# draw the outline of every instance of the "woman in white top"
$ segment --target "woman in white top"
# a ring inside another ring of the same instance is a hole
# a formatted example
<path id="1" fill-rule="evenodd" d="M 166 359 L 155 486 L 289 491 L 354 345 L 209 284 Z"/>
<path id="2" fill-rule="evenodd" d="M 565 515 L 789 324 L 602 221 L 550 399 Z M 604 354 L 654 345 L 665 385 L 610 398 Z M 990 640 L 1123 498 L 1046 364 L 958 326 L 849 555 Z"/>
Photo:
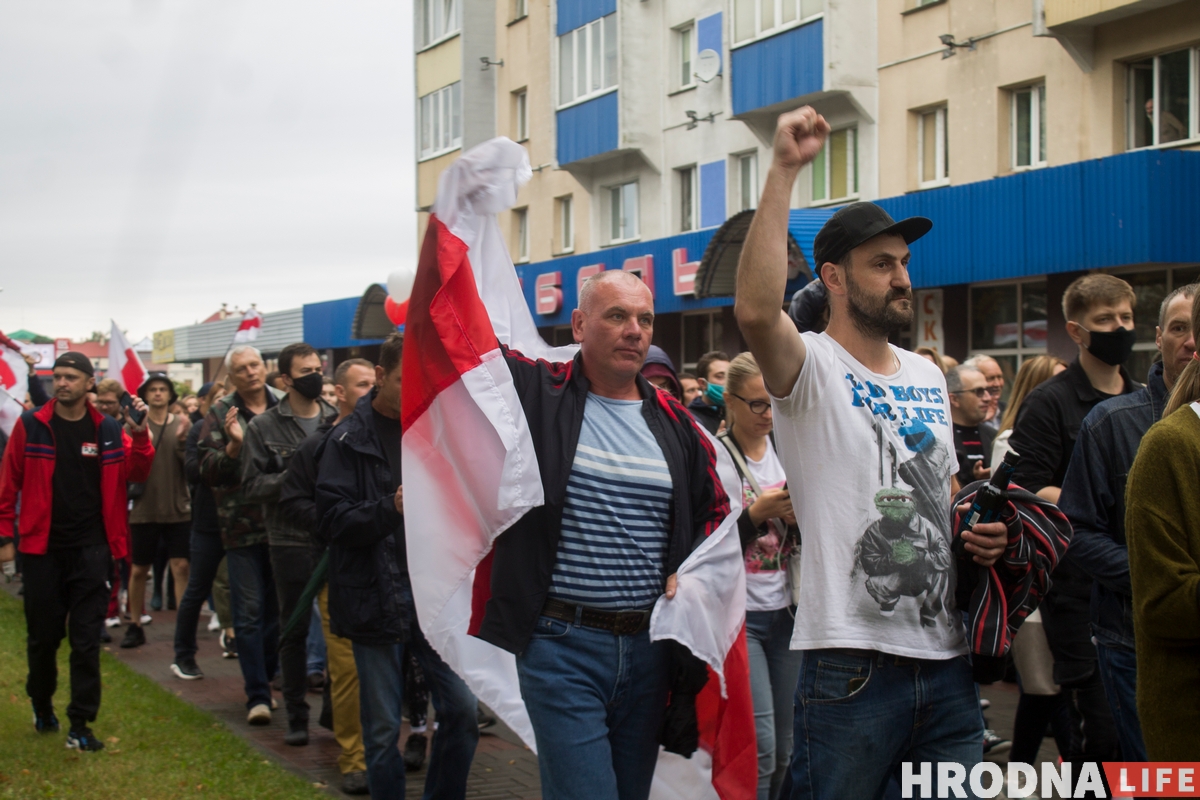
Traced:
<path id="1" fill-rule="evenodd" d="M 789 556 L 798 548 L 795 516 L 785 484 L 785 476 L 770 436 L 773 427 L 771 404 L 759 369 L 751 353 L 741 353 L 729 363 L 724 394 L 727 430 L 721 437 L 737 465 L 742 478 L 744 507 L 739 523 L 747 575 L 746 637 L 749 657 L 759 765 L 758 800 L 772 800 L 777 797 L 790 760 L 793 734 L 793 699 L 801 663 L 801 652 L 789 649 L 794 619 L 794 602 L 788 575 Z"/>

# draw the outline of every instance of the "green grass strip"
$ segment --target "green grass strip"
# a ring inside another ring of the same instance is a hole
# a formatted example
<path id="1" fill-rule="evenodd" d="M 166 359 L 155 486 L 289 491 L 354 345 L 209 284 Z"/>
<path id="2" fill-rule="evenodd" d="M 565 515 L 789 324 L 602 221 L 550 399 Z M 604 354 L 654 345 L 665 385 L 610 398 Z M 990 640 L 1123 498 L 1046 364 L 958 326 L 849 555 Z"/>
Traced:
<path id="1" fill-rule="evenodd" d="M 54 700 L 63 730 L 56 734 L 38 734 L 32 726 L 32 709 L 24 688 L 27 674 L 25 621 L 22 604 L 6 592 L 0 594 L 0 798 L 85 798 L 89 800 L 168 800 L 172 798 L 313 798 L 324 794 L 309 783 L 268 759 L 211 715 L 192 706 L 102 651 L 101 658 L 103 693 L 100 714 L 92 730 L 107 746 L 100 753 L 82 753 L 64 748 L 69 725 L 64 712 L 69 700 L 68 640 L 64 639 L 59 651 L 59 686 Z"/>

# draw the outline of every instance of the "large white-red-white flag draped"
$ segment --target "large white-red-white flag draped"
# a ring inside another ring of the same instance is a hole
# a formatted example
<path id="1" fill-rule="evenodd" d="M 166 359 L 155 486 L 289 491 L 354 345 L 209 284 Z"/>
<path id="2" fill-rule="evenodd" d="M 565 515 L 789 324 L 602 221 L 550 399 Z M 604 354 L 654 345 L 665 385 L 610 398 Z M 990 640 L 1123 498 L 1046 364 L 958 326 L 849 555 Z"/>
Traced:
<path id="1" fill-rule="evenodd" d="M 113 320 L 108 347 L 108 360 L 107 377 L 114 378 L 121 382 L 129 393 L 136 394 L 138 389 L 146 380 L 148 373 L 136 352 L 126 339 L 123 333 Z"/>
<path id="2" fill-rule="evenodd" d="M 402 386 L 402 443 L 407 498 L 406 533 L 409 566 L 420 623 L 428 640 L 456 672 L 532 748 L 537 745 L 519 690 L 514 656 L 469 634 L 475 571 L 500 535 L 544 499 L 536 452 L 500 343 L 534 358 L 563 362 L 574 355 L 575 348 L 551 348 L 538 335 L 494 214 L 514 205 L 519 187 L 532 176 L 525 148 L 500 137 L 469 150 L 443 173 L 421 253 L 406 323 Z M 757 762 L 744 639 L 741 635 L 745 597 L 744 569 L 736 527 L 741 487 L 724 447 L 716 447 L 721 472 L 734 512 L 680 567 L 677 597 L 658 601 L 651 618 L 651 638 L 679 640 L 710 666 L 711 680 L 697 701 L 702 749 L 691 760 L 661 754 L 652 797 L 751 798 L 755 793 Z"/>

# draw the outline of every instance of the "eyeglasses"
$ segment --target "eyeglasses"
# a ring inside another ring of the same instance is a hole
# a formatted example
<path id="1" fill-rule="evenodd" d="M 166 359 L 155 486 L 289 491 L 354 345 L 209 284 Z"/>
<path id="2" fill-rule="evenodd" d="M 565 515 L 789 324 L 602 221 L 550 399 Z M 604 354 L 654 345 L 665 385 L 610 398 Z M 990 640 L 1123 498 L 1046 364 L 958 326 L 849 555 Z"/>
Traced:
<path id="1" fill-rule="evenodd" d="M 969 393 L 974 395 L 981 400 L 986 398 L 990 393 L 990 389 L 987 387 L 982 387 L 971 390 L 962 390 L 951 392 L 949 394 L 965 394 Z"/>
<path id="2" fill-rule="evenodd" d="M 728 393 L 745 403 L 754 414 L 759 415 L 763 415 L 770 409 L 771 405 L 769 402 L 759 400 L 751 401 L 729 391 Z"/>

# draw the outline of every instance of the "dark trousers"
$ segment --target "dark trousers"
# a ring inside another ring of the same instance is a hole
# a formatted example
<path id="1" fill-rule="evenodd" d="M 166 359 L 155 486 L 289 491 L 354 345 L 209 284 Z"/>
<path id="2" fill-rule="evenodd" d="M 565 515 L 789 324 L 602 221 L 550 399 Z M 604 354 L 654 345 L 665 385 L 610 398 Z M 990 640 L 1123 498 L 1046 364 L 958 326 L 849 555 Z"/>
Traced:
<path id="1" fill-rule="evenodd" d="M 278 603 L 267 543 L 262 543 L 229 549 L 226 554 L 230 585 L 233 620 L 238 650 L 238 661 L 243 675 L 248 709 L 260 704 L 271 705 L 271 682 L 278 668 L 278 652 L 280 627 Z"/>
<path id="2" fill-rule="evenodd" d="M 299 726 L 306 725 L 309 717 L 309 706 L 306 700 L 307 688 L 307 639 L 310 627 L 312 604 L 310 600 L 301 611 L 300 619 L 287 636 L 280 638 L 279 661 L 282 678 L 282 689 L 290 725 Z M 317 557 L 312 547 L 302 545 L 270 545 L 270 559 L 279 603 L 281 628 L 287 625 L 296 609 L 299 599 L 315 568 Z"/>
<path id="3" fill-rule="evenodd" d="M 39 711 L 51 710 L 57 686 L 57 652 L 64 635 L 69 635 L 71 694 L 67 715 L 73 726 L 82 726 L 96 719 L 101 699 L 100 638 L 109 596 L 112 561 L 108 544 L 49 551 L 44 555 L 24 555 L 24 604 L 27 628 L 27 652 L 29 673 L 25 690 Z"/>
<path id="4" fill-rule="evenodd" d="M 202 608 L 212 589 L 212 585 L 225 552 L 219 532 L 194 529 L 191 536 L 189 580 L 177 612 L 174 647 L 176 663 L 183 659 L 194 658 L 197 652 L 197 628 Z M 222 625 L 229 626 L 233 620 L 222 620 Z"/>

